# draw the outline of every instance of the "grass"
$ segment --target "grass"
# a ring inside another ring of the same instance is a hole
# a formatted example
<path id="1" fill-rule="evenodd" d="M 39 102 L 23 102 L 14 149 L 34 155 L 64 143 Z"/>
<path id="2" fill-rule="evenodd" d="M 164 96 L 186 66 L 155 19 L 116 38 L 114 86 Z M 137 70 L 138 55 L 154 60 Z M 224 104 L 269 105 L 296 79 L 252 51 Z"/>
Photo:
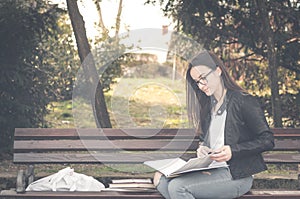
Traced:
<path id="1" fill-rule="evenodd" d="M 70 100 L 67 101 L 53 102 L 48 106 L 49 113 L 45 118 L 46 122 L 45 122 L 47 127 L 58 128 L 70 128 L 74 127 L 74 119 L 72 113 L 72 101 Z"/>
<path id="2" fill-rule="evenodd" d="M 121 78 L 112 88 L 109 92 L 105 93 L 107 107 L 113 128 L 138 127 L 161 128 L 183 128 L 188 126 L 186 114 L 185 95 L 185 88 L 184 84 L 181 80 L 173 81 L 166 78 L 149 79 Z M 96 127 L 92 109 L 90 103 L 86 100 L 78 97 L 72 100 L 59 102 L 53 102 L 49 107 L 49 113 L 45 118 L 47 127 L 56 128 L 71 128 L 76 127 L 81 128 Z"/>

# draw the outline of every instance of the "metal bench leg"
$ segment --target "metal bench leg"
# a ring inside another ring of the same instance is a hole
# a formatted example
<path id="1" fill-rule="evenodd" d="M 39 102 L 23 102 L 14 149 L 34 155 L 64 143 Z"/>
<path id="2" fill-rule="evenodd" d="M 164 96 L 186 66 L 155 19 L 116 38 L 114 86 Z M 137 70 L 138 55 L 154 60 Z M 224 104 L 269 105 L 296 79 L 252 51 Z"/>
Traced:
<path id="1" fill-rule="evenodd" d="M 19 170 L 18 172 L 16 186 L 16 191 L 17 193 L 21 193 L 25 192 L 25 174 L 24 170 Z"/>
<path id="2" fill-rule="evenodd" d="M 32 183 L 33 182 L 35 177 L 34 174 L 34 165 L 29 165 L 27 169 L 26 176 L 27 183 L 28 185 Z"/>
<path id="3" fill-rule="evenodd" d="M 300 190 L 300 164 L 298 164 L 298 190 Z"/>

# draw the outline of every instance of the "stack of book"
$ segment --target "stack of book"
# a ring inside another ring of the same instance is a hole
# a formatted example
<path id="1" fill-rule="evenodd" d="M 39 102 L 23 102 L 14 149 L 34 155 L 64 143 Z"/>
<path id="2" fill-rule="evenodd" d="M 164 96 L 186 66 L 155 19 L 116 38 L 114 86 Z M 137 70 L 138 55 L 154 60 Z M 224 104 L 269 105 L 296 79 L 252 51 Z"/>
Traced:
<path id="1" fill-rule="evenodd" d="M 109 187 L 105 190 L 122 191 L 135 191 L 135 192 L 140 190 L 141 191 L 148 191 L 155 190 L 155 188 L 153 184 L 151 179 L 113 179 L 111 183 L 109 183 Z"/>

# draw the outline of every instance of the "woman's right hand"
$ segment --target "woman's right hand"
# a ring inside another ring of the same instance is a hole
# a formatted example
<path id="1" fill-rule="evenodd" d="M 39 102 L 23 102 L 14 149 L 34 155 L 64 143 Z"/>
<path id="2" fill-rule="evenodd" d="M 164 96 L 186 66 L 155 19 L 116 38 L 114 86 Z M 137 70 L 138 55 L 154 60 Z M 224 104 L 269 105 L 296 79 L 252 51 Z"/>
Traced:
<path id="1" fill-rule="evenodd" d="M 208 154 L 213 152 L 214 151 L 206 146 L 203 146 L 201 144 L 197 150 L 197 156 L 198 158 L 202 158 L 208 155 Z"/>
<path id="2" fill-rule="evenodd" d="M 159 172 L 155 172 L 153 179 L 153 183 L 156 188 L 159 183 L 160 179 L 162 175 L 163 174 Z"/>

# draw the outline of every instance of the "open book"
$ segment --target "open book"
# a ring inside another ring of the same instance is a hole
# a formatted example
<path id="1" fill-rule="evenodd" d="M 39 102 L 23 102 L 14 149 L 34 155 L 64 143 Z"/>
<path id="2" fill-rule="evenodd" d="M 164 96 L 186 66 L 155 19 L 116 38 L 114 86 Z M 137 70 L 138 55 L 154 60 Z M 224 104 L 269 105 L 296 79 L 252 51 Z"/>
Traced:
<path id="1" fill-rule="evenodd" d="M 222 167 L 226 166 L 223 164 L 225 163 L 219 164 L 210 159 L 209 155 L 202 158 L 192 158 L 187 161 L 184 160 L 180 158 L 166 159 L 160 160 L 148 161 L 144 162 L 144 164 L 149 166 L 158 171 L 162 173 L 167 177 L 175 177 L 179 175 L 180 174 L 194 171 L 205 170 Z"/>

